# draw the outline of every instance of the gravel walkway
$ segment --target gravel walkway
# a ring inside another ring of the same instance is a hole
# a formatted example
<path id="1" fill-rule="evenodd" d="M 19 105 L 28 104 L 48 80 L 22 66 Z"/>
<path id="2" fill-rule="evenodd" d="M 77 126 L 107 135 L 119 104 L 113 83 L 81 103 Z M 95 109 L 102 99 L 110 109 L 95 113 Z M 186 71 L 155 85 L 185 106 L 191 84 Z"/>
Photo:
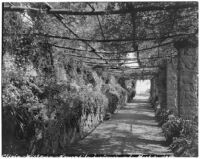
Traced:
<path id="1" fill-rule="evenodd" d="M 67 155 L 106 155 L 110 156 L 117 155 L 150 155 L 172 156 L 173 155 L 169 149 L 169 147 L 165 146 L 165 139 L 162 132 L 161 128 L 157 126 L 159 124 L 155 120 L 155 114 L 149 103 L 147 101 L 147 96 L 135 96 L 133 103 L 129 103 L 113 115 L 109 121 L 105 121 L 101 124 L 88 136 L 84 139 L 73 145 L 69 148 L 67 148 Z"/>

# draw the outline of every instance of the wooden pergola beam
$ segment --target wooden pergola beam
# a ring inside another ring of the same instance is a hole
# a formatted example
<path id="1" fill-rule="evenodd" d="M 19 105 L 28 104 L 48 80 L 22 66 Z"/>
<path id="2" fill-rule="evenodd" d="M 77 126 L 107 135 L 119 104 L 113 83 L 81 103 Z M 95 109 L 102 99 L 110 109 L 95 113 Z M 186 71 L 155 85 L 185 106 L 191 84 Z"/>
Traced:
<path id="1" fill-rule="evenodd" d="M 124 74 L 121 73 L 109 72 L 113 75 L 118 76 L 122 76 L 122 74 L 124 78 L 131 77 L 140 77 L 149 76 L 153 76 L 157 74 L 157 72 L 153 72 L 143 73 L 139 72 L 141 73 L 134 73 L 128 74 L 124 73 Z"/>
<path id="2" fill-rule="evenodd" d="M 137 60 L 137 58 L 114 58 L 110 59 L 108 58 L 104 58 L 104 60 L 112 61 L 116 61 L 123 60 L 126 62 L 129 61 L 133 61 L 130 63 L 136 63 L 138 62 L 132 60 Z M 68 55 L 74 57 L 88 59 L 94 59 L 99 60 L 99 58 L 95 57 L 89 57 L 83 56 L 80 54 L 69 53 L 65 53 L 63 54 Z M 146 57 L 140 58 L 141 62 L 144 60 L 159 59 L 169 58 L 167 57 L 172 58 L 177 57 L 175 56 L 167 55 L 169 56 L 159 57 L 154 57 L 144 58 Z M 128 62 L 127 64 L 129 64 Z"/>
<path id="3" fill-rule="evenodd" d="M 54 44 L 49 44 L 51 45 L 58 48 L 61 48 L 74 51 L 85 52 L 90 52 L 92 51 L 80 49 L 74 48 L 63 46 L 58 45 Z M 157 48 L 158 47 L 160 47 L 172 44 L 175 42 L 171 41 L 173 42 L 169 42 L 157 45 L 150 47 L 137 50 L 139 52 L 145 51 Z M 130 51 L 116 52 L 112 52 L 104 51 L 106 52 L 96 51 L 97 53 L 110 55 L 115 54 L 120 54 L 118 53 L 123 54 L 125 54 L 130 53 L 135 51 L 133 50 L 128 50 Z"/>
<path id="4" fill-rule="evenodd" d="M 46 10 L 42 10 L 37 8 L 31 8 L 15 6 L 6 6 L 2 9 L 5 11 L 9 11 L 24 12 L 25 10 L 29 10 L 35 12 L 46 12 L 50 14 L 57 14 L 74 15 L 85 15 L 90 16 L 114 14 L 125 14 L 132 13 L 132 10 L 126 9 L 127 10 L 122 10 L 104 11 L 93 11 L 95 12 L 88 11 L 90 12 L 86 11 L 82 12 L 78 11 L 70 11 L 66 9 L 51 9 L 47 11 Z M 198 3 L 186 3 L 184 4 L 179 5 L 163 6 L 152 6 L 142 7 L 138 7 L 134 9 L 134 12 L 139 12 L 156 11 L 169 10 L 173 9 L 177 10 L 178 9 L 193 8 L 195 7 L 196 8 L 198 7 Z"/>
<path id="5" fill-rule="evenodd" d="M 139 37 L 134 38 L 136 39 L 131 38 L 127 38 L 111 39 L 102 40 L 100 39 L 89 39 L 77 38 L 73 38 L 65 36 L 56 35 L 48 34 L 39 33 L 25 34 L 27 33 L 19 34 L 15 34 L 18 35 L 28 35 L 41 36 L 51 38 L 67 40 L 77 41 L 86 42 L 92 42 L 96 43 L 100 42 L 100 43 L 117 42 L 123 42 L 140 41 L 149 41 L 161 39 L 165 39 L 177 37 L 186 36 L 191 37 L 189 36 L 193 36 L 197 33 L 196 32 L 194 33 L 188 33 L 182 34 L 184 33 L 178 34 L 174 34 L 166 36 L 160 37 L 145 37 L 147 38 Z M 11 34 L 7 34 L 7 36 L 13 35 Z M 6 36 L 6 34 L 3 35 Z"/>
<path id="6" fill-rule="evenodd" d="M 66 24 L 63 20 L 63 16 L 58 13 L 54 13 L 53 15 L 57 18 L 60 23 L 70 32 L 77 38 L 80 39 L 79 35 L 77 34 L 68 26 Z M 81 41 L 87 45 L 96 56 L 103 60 L 107 63 L 109 62 L 103 58 L 105 57 L 102 57 L 102 55 L 100 55 L 96 52 L 95 48 L 90 45 L 87 41 L 81 40 Z M 46 2 L 45 3 L 45 4 L 48 9 L 48 11 L 52 9 L 53 9 L 51 5 Z"/>
<path id="7" fill-rule="evenodd" d="M 118 65 L 121 63 L 108 63 L 111 65 L 105 64 L 107 63 L 102 63 L 89 61 L 85 61 L 77 59 L 75 60 L 86 63 L 93 66 L 97 65 L 101 65 L 101 67 L 109 68 L 112 67 L 116 67 L 124 69 L 129 69 L 129 70 L 133 69 L 137 69 L 152 68 L 157 68 L 161 65 L 157 65 L 145 66 L 144 65 L 140 67 L 134 67 L 122 66 Z M 136 62 L 131 62 L 129 63 L 122 63 L 125 64 L 133 64 Z"/>
<path id="8" fill-rule="evenodd" d="M 101 28 L 101 33 L 104 40 L 105 40 L 105 38 L 102 26 L 100 20 L 99 16 L 98 15 L 96 16 L 99 24 L 100 30 Z M 95 8 L 88 2 L 87 1 L 88 6 L 92 9 L 92 12 L 96 11 L 95 10 Z"/>
<path id="9" fill-rule="evenodd" d="M 145 75 L 141 76 L 123 76 L 124 81 L 125 80 L 134 79 L 151 79 L 155 76 L 153 75 Z M 114 75 L 116 77 L 120 77 L 120 75 L 111 74 Z"/>

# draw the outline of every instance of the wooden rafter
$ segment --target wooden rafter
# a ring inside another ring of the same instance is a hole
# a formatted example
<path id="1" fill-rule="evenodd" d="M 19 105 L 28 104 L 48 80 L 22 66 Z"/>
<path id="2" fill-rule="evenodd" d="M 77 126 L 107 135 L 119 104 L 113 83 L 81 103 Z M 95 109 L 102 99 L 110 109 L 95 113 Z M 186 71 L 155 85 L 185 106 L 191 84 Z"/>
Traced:
<path id="1" fill-rule="evenodd" d="M 3 11 L 15 11 L 24 12 L 25 10 L 29 10 L 34 12 L 41 13 L 53 14 L 63 25 L 63 26 L 75 36 L 75 38 L 66 37 L 54 35 L 44 34 L 37 34 L 37 36 L 43 36 L 51 38 L 55 38 L 69 40 L 80 41 L 84 43 L 88 46 L 89 46 L 91 50 L 87 51 L 90 52 L 94 53 L 100 58 L 90 57 L 85 57 L 77 55 L 69 55 L 72 56 L 83 58 L 92 59 L 104 60 L 106 62 L 105 63 L 86 61 L 81 61 L 90 64 L 98 65 L 99 64 L 108 68 L 111 70 L 114 69 L 121 69 L 123 73 L 129 69 L 134 70 L 138 70 L 138 71 L 126 74 L 127 75 L 137 75 L 139 76 L 148 75 L 152 73 L 156 73 L 156 71 L 155 70 L 160 66 L 149 66 L 126 68 L 122 66 L 117 66 L 119 63 L 108 63 L 108 61 L 106 60 L 120 60 L 118 59 L 107 59 L 102 56 L 98 54 L 101 52 L 96 51 L 90 44 L 89 42 L 115 42 L 132 41 L 136 44 L 136 41 L 141 41 L 154 40 L 171 38 L 179 36 L 190 36 L 196 34 L 196 33 L 187 34 L 169 35 L 162 37 L 157 38 L 153 37 L 143 38 L 139 38 L 135 36 L 135 31 L 133 31 L 133 36 L 132 38 L 120 39 L 105 39 L 105 38 L 100 21 L 98 16 L 100 15 L 113 14 L 128 14 L 126 13 L 132 14 L 134 20 L 135 19 L 135 15 L 137 12 L 156 11 L 162 10 L 177 9 L 182 9 L 192 7 L 198 7 L 198 3 L 189 3 L 180 5 L 168 6 L 165 7 L 161 6 L 139 7 L 134 8 L 134 12 L 130 9 L 122 10 L 108 11 L 110 12 L 104 11 L 96 11 L 95 12 L 94 7 L 92 12 L 77 12 L 71 11 L 64 9 L 53 9 L 47 2 L 47 9 L 30 8 L 22 7 L 18 7 L 10 5 L 9 7 L 3 7 Z M 102 33 L 103 39 L 104 40 L 94 39 L 84 39 L 79 37 L 72 29 L 67 26 L 63 20 L 65 18 L 61 15 L 63 14 L 70 15 L 93 15 L 97 16 L 100 28 Z M 143 51 L 166 45 L 169 45 L 167 44 L 159 44 L 161 45 L 150 47 L 152 48 L 147 48 L 140 50 L 136 49 L 135 44 L 134 47 L 134 51 L 138 52 L 137 57 L 138 61 L 140 61 L 139 56 L 139 51 Z M 72 48 L 68 48 L 69 49 L 76 51 L 86 51 L 88 50 L 84 50 Z M 104 52 L 103 54 L 117 54 L 112 52 L 113 53 Z M 149 68 L 154 68 L 156 69 L 154 70 L 144 70 Z M 55 47 L 66 48 L 67 50 L 67 47 L 57 46 L 54 45 Z M 133 62 L 128 63 L 122 62 L 124 64 L 137 63 L 133 61 Z M 134 30 L 135 29 L 135 25 L 133 25 Z M 114 68 L 113 65 L 116 65 L 116 67 Z M 150 58 L 145 58 L 148 59 L 152 59 Z M 123 60 L 127 60 L 129 59 L 125 59 Z"/>
<path id="2" fill-rule="evenodd" d="M 167 55 L 165 56 L 161 57 L 163 56 L 149 57 L 141 57 L 140 59 L 141 61 L 146 60 L 157 59 L 172 58 L 176 56 L 174 55 Z M 90 59 L 94 59 L 99 60 L 99 58 L 94 57 L 90 57 L 82 56 L 82 54 L 78 53 L 80 54 L 69 53 L 65 53 L 63 54 L 67 55 L 80 58 Z M 110 58 L 104 58 L 105 60 L 112 61 L 120 61 L 118 60 L 130 61 L 137 60 L 137 58 L 119 58 L 121 59 L 117 58 L 113 58 L 109 59 Z"/>
<path id="3" fill-rule="evenodd" d="M 132 13 L 132 10 L 128 9 L 124 10 L 120 10 L 106 11 L 99 11 L 91 12 L 86 11 L 82 12 L 78 11 L 72 11 L 65 9 L 51 9 L 47 11 L 48 10 L 43 10 L 36 8 L 21 7 L 17 6 L 4 6 L 3 10 L 5 11 L 9 11 L 24 12 L 25 10 L 29 10 L 33 12 L 46 12 L 50 14 L 58 14 L 75 15 L 84 15 L 91 16 L 113 14 L 125 14 Z M 180 9 L 191 8 L 196 8 L 198 7 L 198 3 L 187 3 L 180 5 L 162 6 L 155 6 L 139 7 L 135 8 L 134 12 L 139 12 L 156 11 L 168 10 L 175 9 Z"/>
<path id="4" fill-rule="evenodd" d="M 75 41 L 90 42 L 95 42 L 99 43 L 98 42 L 102 43 L 113 42 L 132 42 L 133 40 L 138 41 L 149 41 L 163 39 L 161 40 L 165 39 L 177 37 L 186 36 L 190 37 L 197 34 L 196 32 L 192 33 L 188 33 L 182 34 L 184 33 L 179 34 L 167 35 L 168 36 L 156 37 L 145 37 L 147 38 L 138 37 L 134 39 L 132 38 L 127 38 L 121 39 L 123 38 L 115 39 L 108 39 L 104 40 L 98 39 L 89 39 L 77 38 L 73 38 L 65 36 L 56 35 L 48 34 L 39 33 L 25 34 L 27 33 L 21 34 L 15 34 L 18 35 L 29 35 L 40 36 L 52 38 L 58 39 L 69 40 Z M 9 36 L 13 35 L 11 34 L 6 34 Z M 5 33 L 4 36 L 6 36 L 6 35 Z"/>
<path id="5" fill-rule="evenodd" d="M 172 41 L 170 42 L 169 42 L 157 45 L 150 47 L 137 50 L 139 52 L 145 51 L 157 48 L 158 47 L 166 46 L 175 43 Z M 74 51 L 83 52 L 90 52 L 92 51 L 80 49 L 68 47 L 56 45 L 57 44 L 49 44 L 51 45 L 58 48 L 61 48 Z M 120 54 L 118 53 L 123 54 L 125 54 L 130 53 L 135 51 L 133 50 L 128 50 L 130 51 L 117 52 L 113 52 L 103 51 L 105 52 L 96 51 L 97 53 L 102 54 L 112 55 L 113 54 Z"/>
<path id="6" fill-rule="evenodd" d="M 71 28 L 67 26 L 63 20 L 64 19 L 63 16 L 62 16 L 58 13 L 54 13 L 55 17 L 60 21 L 63 26 L 77 38 L 80 39 L 80 38 Z M 87 45 L 96 56 L 103 60 L 107 63 L 109 62 L 102 57 L 102 56 L 97 53 L 96 52 L 94 48 L 86 41 L 80 40 Z M 47 3 L 45 3 L 48 9 L 48 11 L 52 9 L 52 6 Z"/>
<path id="7" fill-rule="evenodd" d="M 100 20 L 99 16 L 97 14 L 97 19 L 100 27 L 102 36 L 105 41 L 105 36 L 103 30 Z M 93 13 L 95 11 L 95 9 L 88 1 L 87 3 L 90 7 L 92 10 Z"/>

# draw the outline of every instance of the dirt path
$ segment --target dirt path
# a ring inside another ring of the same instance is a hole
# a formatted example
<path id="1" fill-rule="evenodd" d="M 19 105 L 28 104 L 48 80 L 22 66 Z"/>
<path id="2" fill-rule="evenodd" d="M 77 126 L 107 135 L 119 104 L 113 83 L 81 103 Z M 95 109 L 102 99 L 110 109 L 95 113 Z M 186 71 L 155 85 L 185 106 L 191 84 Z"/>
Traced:
<path id="1" fill-rule="evenodd" d="M 101 124 L 88 136 L 77 144 L 72 146 L 67 150 L 69 154 L 76 155 L 91 155 L 95 154 L 100 155 L 172 155 L 168 147 L 164 146 L 165 142 L 165 139 L 162 133 L 161 127 L 156 126 L 159 124 L 155 121 L 154 112 L 147 100 L 145 96 L 138 96 L 134 99 L 134 103 L 129 103 L 115 114 L 114 114 L 110 120 L 106 121 Z"/>

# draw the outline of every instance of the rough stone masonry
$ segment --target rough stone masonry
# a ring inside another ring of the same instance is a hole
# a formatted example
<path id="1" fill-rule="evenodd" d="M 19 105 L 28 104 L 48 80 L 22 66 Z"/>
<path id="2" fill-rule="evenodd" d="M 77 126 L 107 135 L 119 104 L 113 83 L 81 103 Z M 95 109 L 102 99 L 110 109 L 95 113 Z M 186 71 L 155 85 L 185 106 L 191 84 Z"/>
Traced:
<path id="1" fill-rule="evenodd" d="M 178 51 L 178 100 L 179 112 L 180 116 L 186 119 L 191 119 L 196 116 L 198 115 L 198 51 L 197 47 L 198 43 L 197 40 L 193 40 L 187 41 L 189 40 L 185 40 L 176 43 L 175 46 Z"/>
<path id="2" fill-rule="evenodd" d="M 174 45 L 178 52 L 178 56 L 172 60 L 168 62 L 159 69 L 158 75 L 154 77 L 151 81 L 151 97 L 154 98 L 158 95 L 160 105 L 162 109 L 168 109 L 172 110 L 177 115 L 185 119 L 191 119 L 198 115 L 198 58 L 197 41 L 193 40 L 183 40 L 175 43 Z"/>

